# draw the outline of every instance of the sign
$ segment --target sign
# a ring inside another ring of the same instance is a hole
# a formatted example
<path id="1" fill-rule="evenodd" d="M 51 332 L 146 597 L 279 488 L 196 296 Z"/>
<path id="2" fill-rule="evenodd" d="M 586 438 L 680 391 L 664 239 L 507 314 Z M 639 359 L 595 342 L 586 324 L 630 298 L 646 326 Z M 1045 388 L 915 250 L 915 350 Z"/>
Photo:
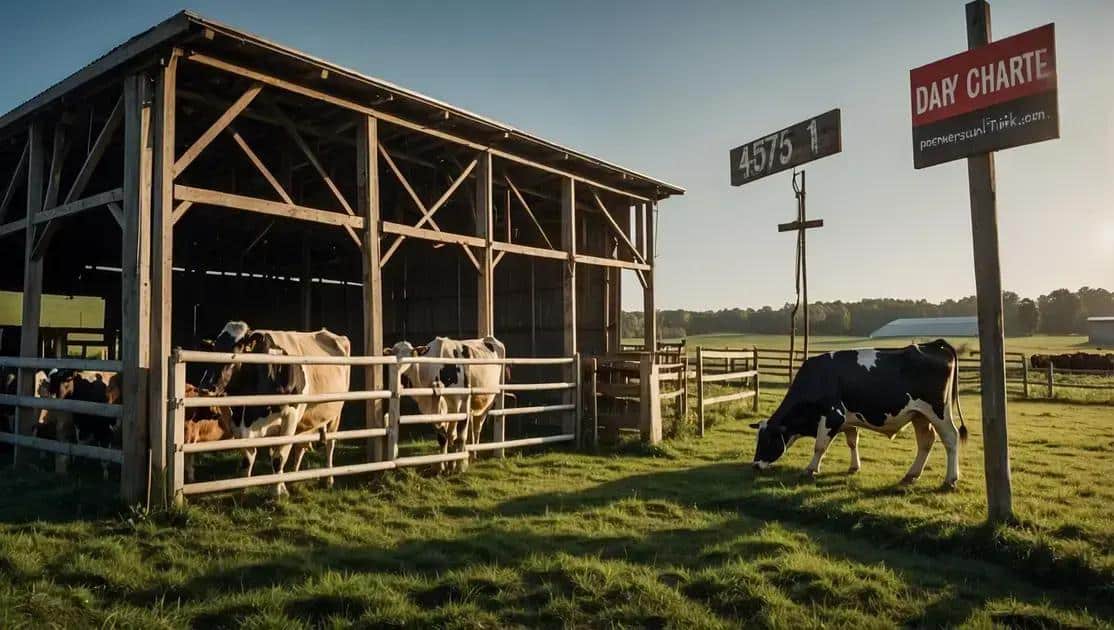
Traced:
<path id="1" fill-rule="evenodd" d="M 755 180 L 841 151 L 840 111 L 838 108 L 730 150 L 731 186 L 739 186 Z"/>
<path id="2" fill-rule="evenodd" d="M 965 157 L 1059 137 L 1056 63 L 1055 58 L 1054 23 L 1044 26 L 955 55 L 910 71 L 914 167 L 918 169 Z"/>

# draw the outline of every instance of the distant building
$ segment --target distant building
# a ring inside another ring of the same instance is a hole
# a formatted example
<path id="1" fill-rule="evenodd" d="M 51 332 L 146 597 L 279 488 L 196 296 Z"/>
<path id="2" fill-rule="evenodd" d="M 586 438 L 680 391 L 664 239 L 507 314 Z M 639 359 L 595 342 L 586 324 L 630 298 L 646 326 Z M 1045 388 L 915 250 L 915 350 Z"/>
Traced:
<path id="1" fill-rule="evenodd" d="M 915 338 L 938 337 L 978 337 L 977 317 L 973 316 L 956 317 L 901 318 L 891 321 L 870 334 L 870 338 Z"/>
<path id="2" fill-rule="evenodd" d="M 1114 316 L 1104 316 L 1102 317 L 1089 317 L 1087 320 L 1087 329 L 1089 337 L 1089 342 L 1092 346 L 1101 344 L 1114 345 Z"/>

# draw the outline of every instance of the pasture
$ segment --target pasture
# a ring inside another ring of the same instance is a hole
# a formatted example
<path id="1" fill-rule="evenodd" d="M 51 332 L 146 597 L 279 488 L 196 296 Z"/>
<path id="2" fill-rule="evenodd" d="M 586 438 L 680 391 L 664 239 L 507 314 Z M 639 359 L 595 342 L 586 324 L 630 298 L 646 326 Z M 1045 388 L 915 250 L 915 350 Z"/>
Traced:
<path id="1" fill-rule="evenodd" d="M 332 492 L 311 484 L 294 485 L 291 499 L 276 503 L 260 492 L 205 498 L 175 512 L 121 511 L 91 474 L 75 481 L 21 471 L 0 481 L 0 626 L 336 627 L 397 625 L 466 628 L 563 626 L 730 627 L 741 625 L 792 627 L 992 626 L 1043 627 L 1109 626 L 1113 622 L 1114 488 L 1106 482 L 1114 450 L 1114 413 L 1106 406 L 1014 401 L 1010 406 L 1016 526 L 985 528 L 978 401 L 964 396 L 971 439 L 963 452 L 960 490 L 942 493 L 943 453 L 938 445 L 918 486 L 895 487 L 914 455 L 911 432 L 890 441 L 871 433 L 861 439 L 863 471 L 850 477 L 846 447 L 835 443 L 816 482 L 799 476 L 811 453 L 811 441 L 801 441 L 774 470 L 758 475 L 748 467 L 754 439 L 743 408 L 719 410 L 705 439 L 680 437 L 658 447 L 625 446 L 597 454 L 549 450 L 478 462 L 466 475 L 443 479 L 409 473 L 341 481 Z M 783 392 L 764 391 L 763 412 L 770 412 Z"/>
<path id="2" fill-rule="evenodd" d="M 1079 352 L 1114 352 L 1114 348 L 1100 348 L 1088 343 L 1087 335 L 1035 335 L 1024 337 L 1006 337 L 1005 342 L 1006 352 L 1022 352 L 1026 354 L 1043 353 L 1057 354 Z M 686 338 L 690 347 L 699 345 L 711 348 L 747 348 L 753 346 L 789 350 L 789 335 L 781 334 L 741 334 L 718 333 L 701 335 L 691 335 Z M 855 337 L 820 335 L 812 335 L 810 339 L 810 350 L 834 350 L 865 347 L 900 347 L 908 344 L 913 340 L 901 338 L 872 339 L 868 337 Z M 949 342 L 962 353 L 978 350 L 979 342 L 977 338 L 948 338 Z M 798 335 L 795 349 L 800 350 L 802 346 L 802 339 Z M 915 341 L 927 341 L 930 339 L 918 339 Z"/>

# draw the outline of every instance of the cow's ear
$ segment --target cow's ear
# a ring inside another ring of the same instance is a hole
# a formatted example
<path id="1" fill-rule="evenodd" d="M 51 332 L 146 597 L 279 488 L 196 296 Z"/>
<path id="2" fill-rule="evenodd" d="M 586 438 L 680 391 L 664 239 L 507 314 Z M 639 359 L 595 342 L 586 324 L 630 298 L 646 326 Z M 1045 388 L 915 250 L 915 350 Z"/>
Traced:
<path id="1" fill-rule="evenodd" d="M 382 355 L 386 356 L 390 356 L 394 355 L 394 351 L 393 348 L 384 348 L 382 352 Z"/>
<path id="2" fill-rule="evenodd" d="M 753 429 L 759 429 L 760 427 L 760 423 L 752 423 L 748 425 L 750 426 L 749 427 Z"/>
<path id="3" fill-rule="evenodd" d="M 211 339 L 203 339 L 199 341 L 199 346 L 202 351 L 206 351 L 211 352 L 215 350 L 215 342 Z"/>
<path id="4" fill-rule="evenodd" d="M 429 345 L 418 346 L 418 347 L 414 348 L 414 354 L 419 356 L 427 354 L 429 350 Z"/>

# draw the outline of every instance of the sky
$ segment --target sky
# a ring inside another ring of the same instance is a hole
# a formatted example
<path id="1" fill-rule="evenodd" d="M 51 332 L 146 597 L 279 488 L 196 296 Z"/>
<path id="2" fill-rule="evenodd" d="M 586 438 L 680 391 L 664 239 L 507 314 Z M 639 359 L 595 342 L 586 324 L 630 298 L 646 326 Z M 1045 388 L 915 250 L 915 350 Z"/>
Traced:
<path id="1" fill-rule="evenodd" d="M 788 2 L 529 2 L 318 2 L 198 2 L 188 7 L 208 17 L 434 97 L 688 189 L 660 206 L 656 282 L 658 308 L 706 309 L 779 305 L 793 299 L 794 236 L 776 233 L 776 224 L 795 218 L 789 171 L 737 188 L 729 186 L 728 149 L 835 107 L 842 109 L 843 153 L 807 165 L 809 216 L 824 218 L 825 228 L 809 231 L 809 287 L 812 300 L 890 297 L 938 300 L 975 293 L 966 164 L 964 160 L 915 171 L 912 164 L 908 70 L 966 49 L 964 2 L 959 0 Z M 1114 8 L 1111 0 L 999 0 L 991 2 L 994 39 L 1055 21 L 1061 138 L 996 154 L 999 231 L 1003 286 L 1031 298 L 1059 287 L 1114 286 Z M 19 3 L 6 7 L 0 27 L 0 110 L 8 111 L 126 39 L 185 7 L 166 2 Z M 627 282 L 623 300 L 630 309 L 642 307 L 633 282 Z"/>

